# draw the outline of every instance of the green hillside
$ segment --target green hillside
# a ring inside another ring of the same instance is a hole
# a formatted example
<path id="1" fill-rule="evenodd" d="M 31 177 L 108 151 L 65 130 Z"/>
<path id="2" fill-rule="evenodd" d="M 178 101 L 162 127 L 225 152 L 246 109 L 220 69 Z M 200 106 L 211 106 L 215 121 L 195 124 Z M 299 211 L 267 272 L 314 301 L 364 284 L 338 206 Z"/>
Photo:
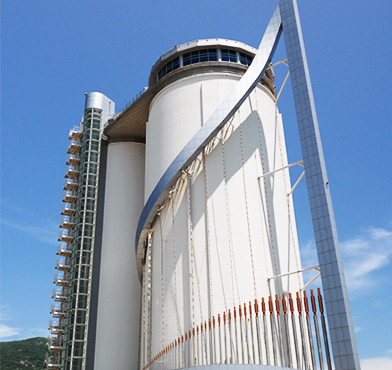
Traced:
<path id="1" fill-rule="evenodd" d="M 1 370 L 28 370 L 33 369 L 37 370 L 46 369 L 44 361 L 45 359 L 45 355 L 48 351 L 46 344 L 46 338 L 37 337 L 18 341 L 0 342 L 0 366 Z"/>

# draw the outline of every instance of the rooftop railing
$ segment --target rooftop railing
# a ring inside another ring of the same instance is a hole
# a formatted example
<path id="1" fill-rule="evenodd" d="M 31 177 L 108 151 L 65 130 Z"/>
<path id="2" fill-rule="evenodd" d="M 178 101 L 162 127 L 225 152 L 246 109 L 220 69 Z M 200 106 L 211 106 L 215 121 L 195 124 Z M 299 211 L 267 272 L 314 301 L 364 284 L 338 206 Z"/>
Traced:
<path id="1" fill-rule="evenodd" d="M 60 219 L 60 222 L 59 226 L 60 228 L 64 228 L 70 230 L 73 228 L 74 224 L 69 218 L 70 217 L 66 216 Z"/>
<path id="2" fill-rule="evenodd" d="M 57 250 L 56 254 L 58 255 L 65 254 L 67 255 L 71 253 L 72 252 L 71 247 L 70 245 L 64 245 L 60 244 L 57 246 Z"/>
<path id="3" fill-rule="evenodd" d="M 75 133 L 81 133 L 81 128 L 78 126 L 74 126 L 69 132 L 69 136 L 70 136 Z"/>
<path id="4" fill-rule="evenodd" d="M 70 268 L 70 262 L 68 257 L 66 257 L 64 258 L 58 259 L 56 260 L 55 269 L 61 270 L 65 270 Z"/>
<path id="5" fill-rule="evenodd" d="M 67 168 L 65 172 L 65 178 L 74 178 L 78 176 L 79 172 L 78 170 L 73 167 L 75 166 L 71 166 L 67 167 Z"/>
<path id="6" fill-rule="evenodd" d="M 73 154 L 70 154 L 67 156 L 66 165 L 73 165 L 73 166 L 78 164 L 80 161 L 80 159 Z"/>
<path id="7" fill-rule="evenodd" d="M 73 214 L 75 210 L 74 210 L 73 206 L 69 203 L 67 203 L 63 205 L 61 210 L 61 214 L 64 215 L 69 215 Z"/>
<path id="8" fill-rule="evenodd" d="M 64 305 L 60 305 L 60 307 L 57 306 L 53 304 L 51 306 L 50 314 L 53 315 L 58 315 L 56 316 L 63 314 L 65 314 L 65 309 Z"/>
<path id="9" fill-rule="evenodd" d="M 63 242 L 67 242 L 65 243 L 72 241 L 73 238 L 72 235 L 69 234 L 67 230 L 61 230 L 59 233 L 58 237 L 58 241 Z"/>
<path id="10" fill-rule="evenodd" d="M 75 199 L 76 201 L 76 196 L 72 191 L 68 191 L 68 190 L 63 193 L 63 197 L 62 201 L 66 203 L 74 203 Z"/>
<path id="11" fill-rule="evenodd" d="M 62 349 L 63 343 L 62 338 L 55 338 L 48 336 L 47 339 L 47 344 L 50 351 L 57 351 Z"/>
<path id="12" fill-rule="evenodd" d="M 64 274 L 55 274 L 54 277 L 54 284 L 61 287 L 69 285 L 68 284 L 68 277 L 66 273 L 66 271 L 64 271 Z M 54 298 L 53 296 L 52 298 Z"/>
<path id="13" fill-rule="evenodd" d="M 145 93 L 148 89 L 148 87 L 145 87 L 141 90 L 125 105 L 116 113 L 106 122 L 104 128 L 105 128 L 112 122 L 124 111 L 130 106 Z"/>
<path id="14" fill-rule="evenodd" d="M 45 362 L 47 366 L 48 369 L 59 369 L 60 367 L 60 356 L 56 354 L 56 355 L 49 356 L 47 353 L 45 356 Z"/>
<path id="15" fill-rule="evenodd" d="M 55 296 L 64 296 L 66 295 L 65 290 L 64 288 L 53 288 L 52 293 L 52 299 Z"/>
<path id="16" fill-rule="evenodd" d="M 78 184 L 72 180 L 70 179 L 66 179 L 64 183 L 63 190 L 73 190 L 77 188 Z"/>
<path id="17" fill-rule="evenodd" d="M 67 151 L 68 154 L 75 154 L 79 151 L 81 147 L 80 143 L 77 142 L 73 140 L 69 143 Z"/>
<path id="18" fill-rule="evenodd" d="M 61 322 L 50 320 L 48 329 L 52 332 L 60 332 L 64 330 L 64 326 L 63 322 Z"/>

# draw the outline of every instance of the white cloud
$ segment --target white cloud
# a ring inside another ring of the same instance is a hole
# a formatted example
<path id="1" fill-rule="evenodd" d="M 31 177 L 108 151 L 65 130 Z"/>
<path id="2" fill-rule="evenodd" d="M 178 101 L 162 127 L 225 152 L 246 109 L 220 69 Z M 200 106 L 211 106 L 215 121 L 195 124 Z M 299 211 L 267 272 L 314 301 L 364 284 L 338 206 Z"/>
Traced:
<path id="1" fill-rule="evenodd" d="M 33 328 L 29 330 L 23 335 L 27 338 L 34 337 L 47 337 L 49 334 L 49 332 L 47 328 Z"/>
<path id="2" fill-rule="evenodd" d="M 357 325 L 356 325 L 354 329 L 356 334 L 358 334 L 358 333 L 363 331 L 363 328 Z"/>
<path id="3" fill-rule="evenodd" d="M 310 241 L 300 247 L 301 257 L 302 268 L 308 268 L 319 265 L 317 256 L 316 247 L 313 241 Z M 305 284 L 309 281 L 316 276 L 317 272 L 318 271 L 312 270 L 303 273 L 304 282 Z M 320 286 L 321 282 L 319 277 L 316 281 L 311 284 L 309 288 L 315 288 L 316 286 Z"/>
<path id="4" fill-rule="evenodd" d="M 308 242 L 300 247 L 301 257 L 302 266 L 303 268 L 307 268 L 313 266 L 318 265 L 318 262 L 316 249 L 315 245 L 313 241 L 308 241 Z"/>
<path id="5" fill-rule="evenodd" d="M 29 329 L 18 329 L 18 334 L 13 337 L 12 340 L 22 340 L 37 337 L 48 337 L 50 334 L 49 330 L 44 328 L 31 328 Z"/>
<path id="6" fill-rule="evenodd" d="M 50 228 L 40 227 L 29 225 L 25 225 L 4 219 L 2 219 L 1 224 L 29 234 L 34 237 L 40 241 L 51 244 L 55 243 L 57 239 L 56 236 L 55 226 Z"/>
<path id="7" fill-rule="evenodd" d="M 364 370 L 373 370 L 377 369 L 378 370 L 388 370 L 392 369 L 392 358 L 388 357 L 379 357 L 375 358 L 370 358 L 361 360 L 361 369 Z"/>
<path id="8" fill-rule="evenodd" d="M 348 240 L 341 243 L 341 250 L 344 261 L 347 285 L 351 291 L 363 292 L 377 284 L 377 278 L 374 273 L 383 267 L 389 264 L 392 253 L 392 232 L 381 228 L 369 228 L 365 233 L 354 239 Z"/>
<path id="9" fill-rule="evenodd" d="M 48 329 L 44 328 L 33 328 L 25 330 L 23 329 L 10 327 L 10 326 L 2 324 L 0 324 L 0 340 L 21 340 L 36 337 L 46 337 L 50 334 L 49 333 Z"/>
<path id="10" fill-rule="evenodd" d="M 1 202 L 2 206 L 12 211 L 13 212 L 20 214 L 24 214 L 28 213 L 28 211 L 27 209 L 15 204 L 11 202 L 7 199 L 6 198 L 2 198 Z"/>
<path id="11" fill-rule="evenodd" d="M 371 228 L 370 230 L 372 235 L 374 239 L 381 239 L 392 238 L 392 232 L 384 229 L 378 228 Z"/>
<path id="12" fill-rule="evenodd" d="M 20 340 L 35 337 L 47 337 L 49 332 L 47 328 L 29 328 L 13 327 L 11 323 L 15 321 L 15 319 L 12 308 L 6 305 L 0 305 L 0 340 Z M 9 325 L 8 322 L 11 322 Z"/>
<path id="13" fill-rule="evenodd" d="M 380 277 L 375 272 L 389 264 L 392 256 L 392 231 L 381 228 L 370 227 L 366 231 L 355 237 L 341 242 L 340 244 L 344 267 L 347 285 L 351 293 L 362 294 L 368 292 L 370 288 L 376 286 Z M 301 247 L 301 256 L 303 268 L 318 265 L 316 249 L 313 242 L 309 242 Z M 305 281 L 309 280 L 314 273 L 305 274 Z"/>
<path id="14" fill-rule="evenodd" d="M 1 224 L 27 234 L 42 242 L 53 244 L 56 240 L 58 224 L 54 223 L 52 219 L 48 219 L 44 215 L 29 208 L 20 206 L 11 202 L 7 199 L 1 199 L 1 205 L 3 209 L 3 216 L 1 220 Z"/>
<path id="15" fill-rule="evenodd" d="M 0 305 L 0 339 L 2 339 L 12 337 L 19 335 L 20 330 L 17 328 L 12 327 L 3 323 L 5 321 L 12 321 L 12 310 L 6 305 Z"/>
<path id="16" fill-rule="evenodd" d="M 0 339 L 3 339 L 11 337 L 19 334 L 18 329 L 10 327 L 6 325 L 2 324 L 0 324 Z"/>

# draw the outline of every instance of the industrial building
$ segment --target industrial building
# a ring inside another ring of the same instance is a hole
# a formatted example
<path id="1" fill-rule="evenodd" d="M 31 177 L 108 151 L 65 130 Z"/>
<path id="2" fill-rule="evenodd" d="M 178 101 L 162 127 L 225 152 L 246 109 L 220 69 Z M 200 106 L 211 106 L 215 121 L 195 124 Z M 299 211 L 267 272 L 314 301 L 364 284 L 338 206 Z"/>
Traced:
<path id="1" fill-rule="evenodd" d="M 100 92 L 86 93 L 84 117 L 81 124 L 70 131 L 60 233 L 51 314 L 49 347 L 55 354 L 47 358 L 48 368 L 65 370 L 104 369 L 173 369 L 193 367 L 216 368 L 234 364 L 237 370 L 252 365 L 258 368 L 335 369 L 360 369 L 337 237 L 296 1 L 282 0 L 273 15 L 258 49 L 237 41 L 221 39 L 198 40 L 177 46 L 160 57 L 151 69 L 148 86 L 117 113 L 114 102 Z M 283 120 L 278 108 L 272 57 L 282 32 L 285 38 L 288 64 L 290 70 L 303 158 L 295 163 L 288 163 Z M 292 196 L 298 182 L 291 184 L 289 170 L 292 165 L 303 166 L 307 184 L 319 261 L 319 266 L 302 266 Z M 324 292 L 308 292 L 301 273 L 306 269 L 314 269 L 321 274 Z"/>

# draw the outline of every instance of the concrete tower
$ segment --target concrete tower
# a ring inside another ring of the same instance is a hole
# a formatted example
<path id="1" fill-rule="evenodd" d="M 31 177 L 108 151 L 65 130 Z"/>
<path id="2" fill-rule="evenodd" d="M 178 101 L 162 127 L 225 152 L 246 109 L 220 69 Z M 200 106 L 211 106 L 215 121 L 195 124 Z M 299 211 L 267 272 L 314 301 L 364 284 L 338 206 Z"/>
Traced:
<path id="1" fill-rule="evenodd" d="M 65 370 L 104 369 L 175 369 L 195 366 L 218 369 L 230 364 L 246 369 L 251 365 L 260 368 L 332 369 L 332 356 L 335 369 L 359 369 L 359 362 L 313 98 L 296 1 L 282 0 L 273 15 L 258 49 L 236 41 L 217 39 L 200 40 L 177 46 L 160 57 L 150 70 L 149 85 L 118 112 L 114 113 L 114 102 L 100 93 L 88 93 L 82 125 L 70 131 L 65 188 L 60 240 L 53 296 L 50 348 L 56 354 L 47 359 L 48 368 Z M 292 195 L 282 117 L 278 109 L 271 61 L 282 32 L 284 33 L 300 136 L 303 159 L 299 163 L 305 171 L 320 266 L 304 266 L 320 271 L 325 301 L 320 292 L 305 292 L 293 206 Z"/>
<path id="2" fill-rule="evenodd" d="M 275 103 L 274 77 L 271 69 L 224 128 L 203 151 L 172 188 L 151 226 L 149 251 L 152 265 L 151 283 L 152 305 L 144 310 L 151 318 L 151 329 L 147 324 L 141 328 L 147 342 L 151 341 L 151 351 L 156 354 L 172 339 L 182 335 L 185 331 L 230 308 L 266 296 L 298 291 L 303 287 L 301 274 L 295 274 L 269 282 L 268 278 L 285 272 L 301 270 L 292 199 L 287 196 L 291 189 L 282 120 Z M 160 59 L 153 69 L 151 75 L 152 79 L 175 60 L 186 65 L 159 80 L 156 84 L 160 85 L 150 106 L 149 119 L 146 126 L 146 157 L 145 200 L 146 202 L 163 174 L 185 146 L 207 121 L 238 82 L 248 67 L 240 61 L 250 62 L 257 51 L 237 42 L 216 39 L 198 41 L 182 45 Z M 268 176 L 263 175 L 284 168 Z M 201 58 L 211 59 L 200 63 Z"/>

